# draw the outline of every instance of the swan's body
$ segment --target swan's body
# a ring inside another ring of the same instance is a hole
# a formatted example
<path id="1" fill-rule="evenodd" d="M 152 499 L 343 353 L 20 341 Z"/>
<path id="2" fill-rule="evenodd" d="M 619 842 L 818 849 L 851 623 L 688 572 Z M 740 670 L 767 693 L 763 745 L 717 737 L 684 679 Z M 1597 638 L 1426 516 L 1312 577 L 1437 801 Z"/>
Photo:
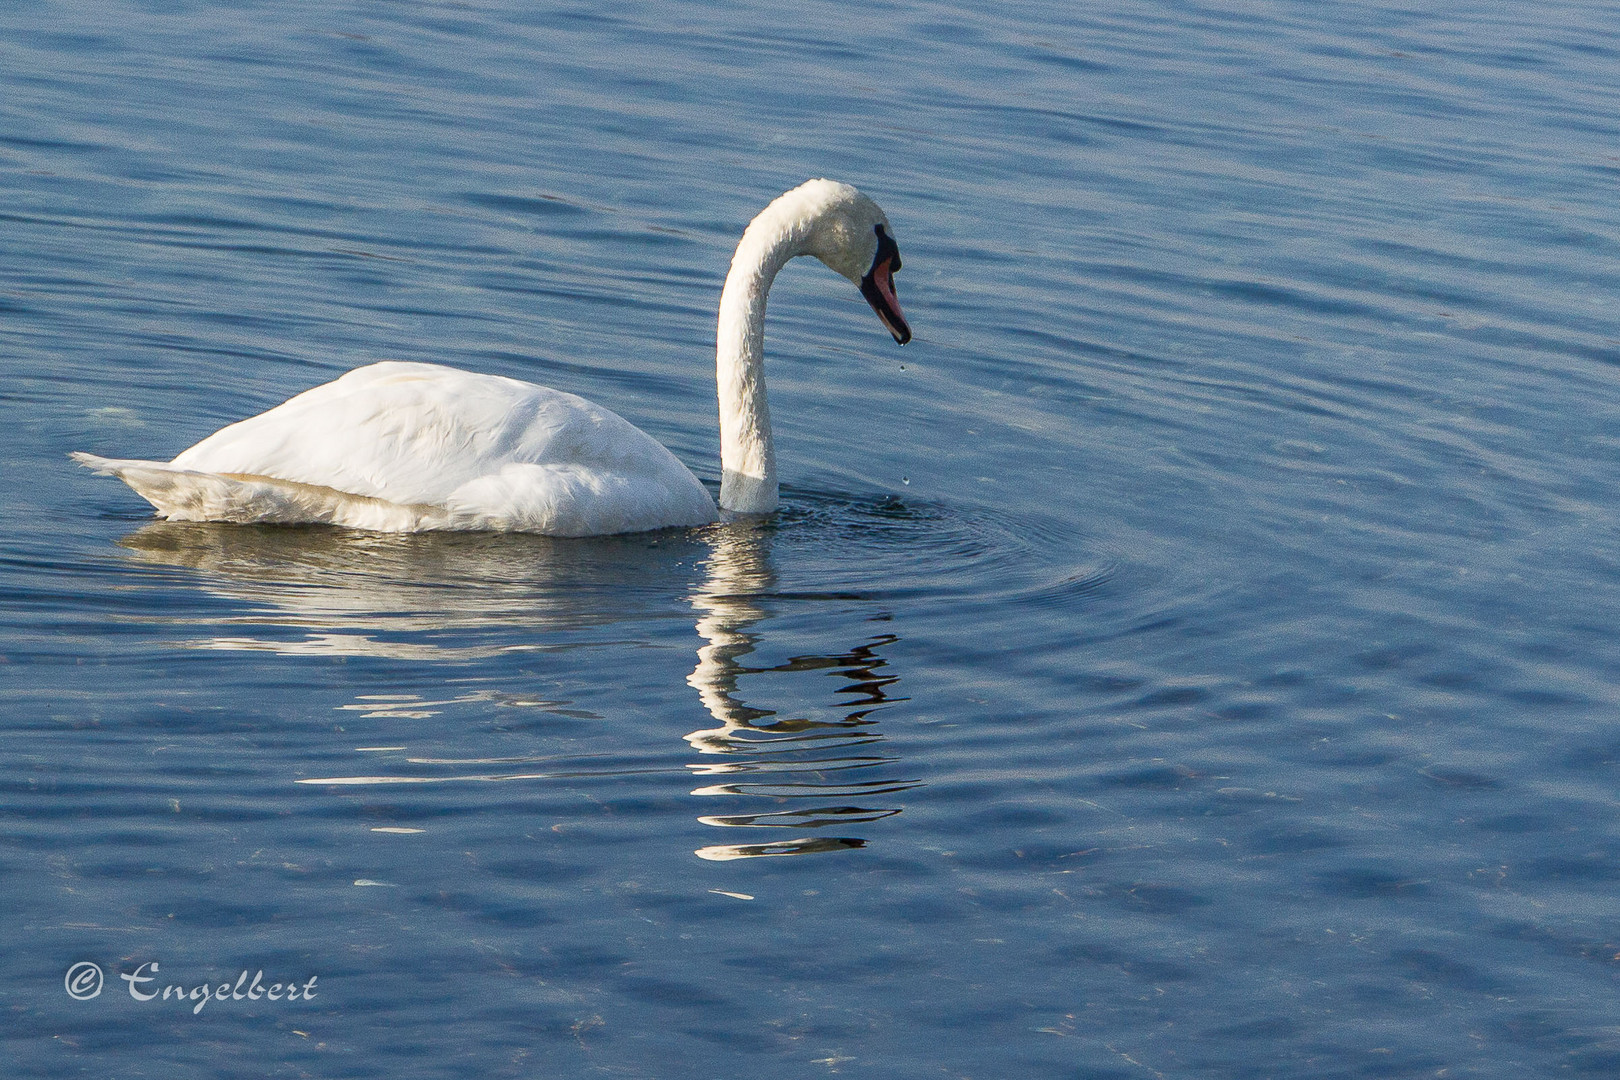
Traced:
<path id="1" fill-rule="evenodd" d="M 115 461 L 78 454 L 80 462 L 120 476 L 170 520 L 333 524 L 380 531 L 471 529 L 537 532 L 555 535 L 596 535 L 712 522 L 716 504 L 694 475 L 667 449 L 619 416 L 576 396 L 521 381 L 427 364 L 386 362 L 363 367 L 204 439 L 168 463 Z"/>
<path id="2" fill-rule="evenodd" d="M 566 393 L 520 381 L 427 364 L 387 362 L 360 368 L 257 416 L 226 427 L 165 463 L 73 454 L 82 465 L 120 477 L 169 520 L 250 523 L 318 523 L 381 531 L 492 530 L 587 536 L 702 524 L 717 519 L 716 503 L 692 473 L 662 445 L 611 411 Z M 814 179 L 778 198 L 750 224 L 736 252 L 721 299 L 717 351 L 722 457 L 721 508 L 749 514 L 774 511 L 778 493 L 762 356 L 765 297 L 778 270 L 793 256 L 811 254 L 857 283 L 898 342 L 911 337 L 894 296 L 892 274 L 900 260 L 882 210 L 849 185 Z"/>

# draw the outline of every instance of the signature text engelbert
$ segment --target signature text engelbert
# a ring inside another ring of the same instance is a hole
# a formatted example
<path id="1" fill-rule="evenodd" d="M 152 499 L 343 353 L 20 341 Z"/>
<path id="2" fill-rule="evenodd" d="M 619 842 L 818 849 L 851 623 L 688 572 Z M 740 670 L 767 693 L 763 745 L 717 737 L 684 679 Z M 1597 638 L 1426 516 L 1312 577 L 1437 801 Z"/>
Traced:
<path id="1" fill-rule="evenodd" d="M 138 1001 L 145 1002 L 158 999 L 195 1002 L 192 1013 L 197 1015 L 209 1001 L 257 1001 L 263 999 L 275 1002 L 309 1000 L 317 996 L 316 985 L 319 976 L 311 976 L 302 983 L 293 981 L 265 983 L 262 969 L 253 973 L 243 970 L 234 982 L 200 983 L 189 987 L 178 984 L 166 984 L 160 989 L 156 986 L 160 964 L 156 961 L 147 961 L 130 973 L 121 973 L 119 977 L 128 983 L 130 996 Z"/>

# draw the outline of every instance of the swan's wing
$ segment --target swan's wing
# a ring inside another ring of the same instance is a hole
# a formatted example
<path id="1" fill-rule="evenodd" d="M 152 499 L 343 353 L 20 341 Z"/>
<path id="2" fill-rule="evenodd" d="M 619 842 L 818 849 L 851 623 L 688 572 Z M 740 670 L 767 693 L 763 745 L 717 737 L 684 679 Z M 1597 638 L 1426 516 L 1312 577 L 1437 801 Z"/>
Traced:
<path id="1" fill-rule="evenodd" d="M 516 462 L 581 464 L 636 473 L 667 468 L 668 451 L 613 413 L 576 396 L 519 381 L 425 364 L 386 362 L 357 369 L 332 382 L 313 388 L 262 414 L 228 426 L 176 456 L 174 466 L 199 472 L 275 477 L 403 504 L 444 504 L 459 488 Z"/>

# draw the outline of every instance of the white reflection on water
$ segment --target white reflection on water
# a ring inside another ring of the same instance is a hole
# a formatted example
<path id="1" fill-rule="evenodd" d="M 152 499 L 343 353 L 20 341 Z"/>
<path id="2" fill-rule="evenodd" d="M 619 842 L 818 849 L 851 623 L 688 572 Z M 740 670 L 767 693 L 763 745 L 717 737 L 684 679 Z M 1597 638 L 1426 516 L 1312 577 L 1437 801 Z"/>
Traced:
<path id="1" fill-rule="evenodd" d="M 873 634 L 842 652 L 797 656 L 774 666 L 748 667 L 778 598 L 770 554 L 781 533 L 770 523 L 736 522 L 688 532 L 562 541 L 542 537 L 470 535 L 381 536 L 330 529 L 261 528 L 158 522 L 125 537 L 120 544 L 147 565 L 185 569 L 186 580 L 231 603 L 217 614 L 170 617 L 171 625 L 204 632 L 175 643 L 190 649 L 380 658 L 417 663 L 487 658 L 518 652 L 645 643 L 647 620 L 667 620 L 673 600 L 682 596 L 697 613 L 698 661 L 686 681 L 717 726 L 690 732 L 684 738 L 705 760 L 684 766 L 693 775 L 717 779 L 691 791 L 698 798 L 768 799 L 765 809 L 702 815 L 698 821 L 718 828 L 790 828 L 804 833 L 874 821 L 901 812 L 869 801 L 916 786 L 916 780 L 859 779 L 897 759 L 880 751 L 876 712 L 896 699 L 890 688 L 898 680 L 880 651 L 897 637 Z M 656 747 L 648 753 L 452 759 L 404 756 L 400 763 L 434 773 L 305 778 L 297 783 L 335 787 L 525 781 L 677 771 Z M 422 720 L 464 706 L 525 707 L 595 718 L 517 687 L 434 694 L 367 694 L 337 708 L 373 719 Z M 865 846 L 858 836 L 799 835 L 787 839 L 702 847 L 694 853 L 708 861 L 809 853 Z M 776 694 L 807 715 L 785 715 L 743 699 L 744 678 L 757 694 Z M 824 683 L 804 683 L 809 673 L 841 680 L 830 702 Z"/>
<path id="2" fill-rule="evenodd" d="M 901 812 L 898 808 L 827 804 L 823 801 L 863 798 L 917 787 L 917 781 L 856 781 L 830 775 L 894 763 L 894 758 L 875 752 L 882 738 L 872 714 L 892 699 L 887 690 L 899 677 L 880 671 L 888 664 L 875 650 L 898 639 L 893 634 L 877 636 L 839 655 L 796 656 L 780 666 L 748 667 L 742 660 L 757 649 L 759 637 L 752 629 L 769 616 L 763 601 L 776 587 L 767 548 L 772 534 L 761 526 L 737 523 L 714 534 L 703 583 L 690 600 L 700 615 L 695 628 L 705 644 L 699 648 L 697 664 L 687 680 L 719 726 L 690 732 L 685 739 L 702 755 L 728 758 L 689 765 L 695 775 L 737 777 L 732 781 L 695 788 L 692 795 L 764 797 L 779 805 L 789 800 L 814 799 L 817 805 L 751 813 L 702 816 L 700 822 L 717 827 L 810 829 L 872 821 Z M 779 718 L 776 711 L 747 704 L 738 685 L 743 676 L 800 672 L 830 672 L 850 681 L 836 693 L 857 695 L 841 704 L 835 719 Z M 694 854 L 715 861 L 819 852 L 864 846 L 863 838 L 804 836 L 761 843 L 704 846 Z"/>
<path id="3" fill-rule="evenodd" d="M 645 616 L 672 591 L 672 578 L 696 562 L 703 549 L 686 534 L 663 533 L 582 541 L 513 534 L 370 534 L 322 527 L 296 528 L 153 522 L 119 541 L 142 563 L 191 570 L 185 579 L 232 603 L 230 609 L 208 618 L 190 610 L 175 626 L 223 626 L 260 632 L 208 633 L 175 643 L 193 649 L 386 658 L 414 661 L 483 659 L 507 653 L 575 647 L 566 633 L 611 626 Z"/>

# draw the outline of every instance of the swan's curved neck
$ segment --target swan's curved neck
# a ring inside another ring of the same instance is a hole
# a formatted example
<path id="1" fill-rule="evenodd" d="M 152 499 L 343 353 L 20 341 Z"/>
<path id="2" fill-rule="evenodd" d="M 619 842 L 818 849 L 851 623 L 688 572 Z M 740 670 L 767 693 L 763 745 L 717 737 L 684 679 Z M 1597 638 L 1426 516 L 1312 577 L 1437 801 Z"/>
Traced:
<path id="1" fill-rule="evenodd" d="M 742 513 L 770 513 L 778 506 L 778 490 L 771 425 L 763 368 L 764 321 L 768 291 L 778 271 L 792 258 L 803 253 L 810 222 L 779 200 L 756 217 L 745 232 L 732 261 L 721 298 L 717 334 L 717 368 L 722 466 L 720 507 Z"/>

